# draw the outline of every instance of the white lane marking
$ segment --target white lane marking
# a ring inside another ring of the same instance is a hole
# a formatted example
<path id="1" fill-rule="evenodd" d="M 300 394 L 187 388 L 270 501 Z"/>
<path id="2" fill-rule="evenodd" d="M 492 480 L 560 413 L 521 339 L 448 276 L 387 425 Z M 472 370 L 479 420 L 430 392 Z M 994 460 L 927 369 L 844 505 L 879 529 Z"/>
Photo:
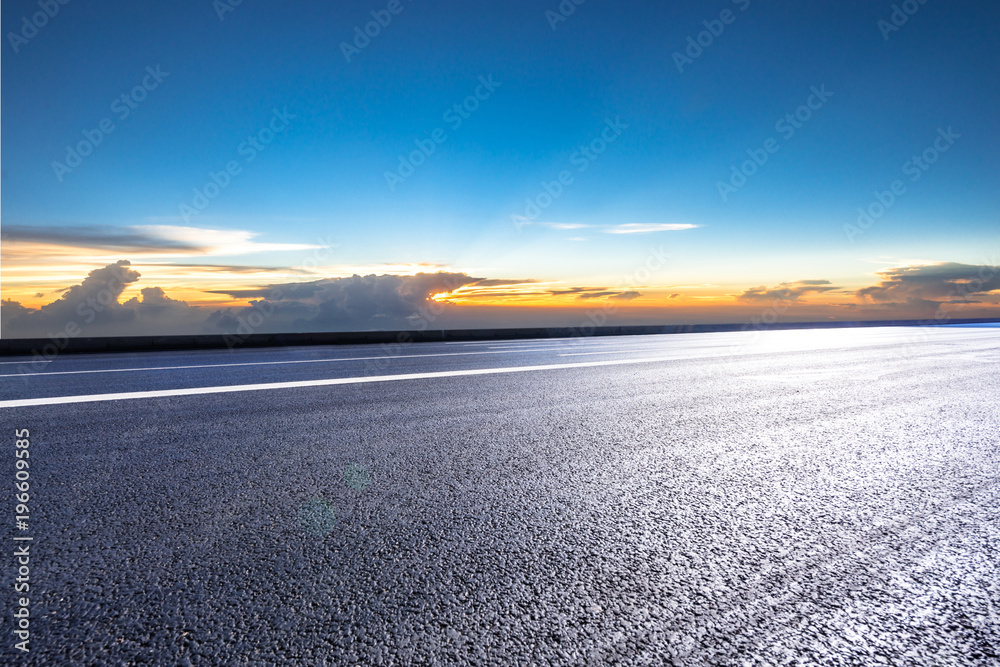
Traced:
<path id="1" fill-rule="evenodd" d="M 555 356 L 565 357 L 570 356 L 600 355 L 601 354 L 618 354 L 629 353 L 637 351 L 650 351 L 658 348 L 645 348 L 638 350 L 622 349 L 602 351 L 569 353 L 561 353 Z"/>
<path id="2" fill-rule="evenodd" d="M 32 360 L 27 359 L 20 361 L 8 361 L 0 362 L 0 364 L 32 364 L 41 362 L 44 363 L 51 363 L 51 360 L 46 359 L 44 360 Z"/>
<path id="3" fill-rule="evenodd" d="M 486 350 L 520 350 L 525 348 L 518 347 L 514 345 L 490 345 Z M 533 346 L 540 350 L 557 350 L 561 349 L 566 350 L 571 349 L 576 346 L 567 347 L 564 345 L 547 345 L 544 347 Z"/>
<path id="4" fill-rule="evenodd" d="M 0 408 L 10 408 L 139 399 L 270 390 L 411 380 L 554 370 L 663 362 L 676 360 L 676 357 L 656 357 L 640 359 L 582 362 L 563 364 L 475 369 L 392 375 L 371 376 L 244 385 L 187 388 L 163 390 L 23 399 L 0 401 Z"/>
<path id="5" fill-rule="evenodd" d="M 148 367 L 117 369 L 102 369 L 5 374 L 0 375 L 0 378 L 78 374 L 175 370 L 267 365 L 318 363 L 372 360 L 476 355 L 487 354 L 497 354 L 517 352 L 545 352 L 561 348 L 542 348 L 538 349 L 526 349 L 486 351 L 477 351 L 446 353 L 439 353 L 408 355 L 396 355 L 299 360 L 270 361 L 266 362 L 245 362 L 221 364 L 188 365 L 164 367 Z"/>
<path id="6" fill-rule="evenodd" d="M 444 345 L 490 345 L 505 344 L 510 345 L 525 344 L 532 345 L 551 342 L 562 342 L 572 340 L 586 341 L 597 340 L 593 337 L 587 337 L 580 336 L 576 337 L 546 338 L 505 340 L 499 339 L 476 341 L 453 341 L 443 342 Z"/>

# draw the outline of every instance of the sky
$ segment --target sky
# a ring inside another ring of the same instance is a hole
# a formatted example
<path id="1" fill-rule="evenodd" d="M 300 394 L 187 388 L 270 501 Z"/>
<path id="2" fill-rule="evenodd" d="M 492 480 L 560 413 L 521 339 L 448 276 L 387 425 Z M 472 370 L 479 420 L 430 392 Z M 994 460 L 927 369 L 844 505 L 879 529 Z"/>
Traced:
<path id="1" fill-rule="evenodd" d="M 272 3 L 258 0 L 115 1 L 5 0 L 0 7 L 0 293 L 3 337 L 46 336 L 70 327 L 90 335 L 218 332 L 243 326 L 255 312 L 259 331 L 281 331 L 639 324 L 985 317 L 1000 316 L 1000 134 L 995 121 L 1000 102 L 1000 5 L 994 2 L 845 0 L 834 4 L 738 0 L 697 3 L 513 0 L 504 3 L 410 0 Z"/>

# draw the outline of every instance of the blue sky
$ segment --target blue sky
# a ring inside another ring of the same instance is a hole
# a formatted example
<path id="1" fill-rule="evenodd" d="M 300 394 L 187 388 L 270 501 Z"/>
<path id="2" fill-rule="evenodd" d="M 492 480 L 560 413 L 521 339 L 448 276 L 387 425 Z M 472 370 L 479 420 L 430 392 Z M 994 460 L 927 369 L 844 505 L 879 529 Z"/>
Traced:
<path id="1" fill-rule="evenodd" d="M 558 11 L 559 2 L 468 3 L 400 0 L 401 11 L 348 63 L 341 46 L 389 2 L 279 3 L 248 0 L 220 16 L 210 0 L 167 3 L 74 0 L 16 51 L 8 35 L 39 8 L 36 1 L 3 2 L 2 223 L 6 227 L 179 226 L 253 232 L 257 241 L 291 248 L 185 258 L 183 262 L 294 266 L 318 239 L 336 239 L 335 264 L 345 267 L 426 263 L 491 279 L 520 278 L 599 286 L 629 272 L 654 248 L 667 248 L 673 260 L 647 287 L 718 284 L 720 296 L 746 287 L 822 278 L 850 288 L 870 285 L 886 267 L 937 262 L 988 264 L 995 249 L 1000 211 L 999 44 L 995 32 L 1000 6 L 989 2 L 951 3 L 929 0 L 886 39 L 878 24 L 893 15 L 893 2 L 780 3 L 740 0 L 696 4 L 586 1 L 554 29 L 545 11 Z M 862 235 L 851 240 L 844 228 L 902 173 L 902 166 L 948 128 L 961 137 Z M 116 128 L 60 183 L 51 165 L 106 117 Z M 772 136 L 781 147 L 724 202 L 717 184 Z M 242 168 L 201 213 L 184 220 L 179 207 L 231 160 Z M 412 175 L 390 190 L 385 174 L 440 127 L 447 137 Z M 582 173 L 571 159 L 579 147 L 599 137 L 609 118 L 628 126 Z M 158 66 L 169 74 L 122 120 L 110 105 Z M 776 130 L 776 123 L 808 101 L 814 86 L 833 93 L 790 138 Z M 674 57 L 726 10 L 732 20 L 681 73 Z M 275 108 L 294 117 L 250 163 L 238 148 L 271 121 Z M 527 226 L 513 221 L 565 169 L 574 181 Z M 500 84 L 454 129 L 444 112 L 474 94 L 482 76 Z M 683 230 L 612 235 L 616 226 L 695 225 Z M 25 274 L 6 274 L 5 284 L 27 288 Z M 179 269 L 171 283 L 191 285 Z"/>

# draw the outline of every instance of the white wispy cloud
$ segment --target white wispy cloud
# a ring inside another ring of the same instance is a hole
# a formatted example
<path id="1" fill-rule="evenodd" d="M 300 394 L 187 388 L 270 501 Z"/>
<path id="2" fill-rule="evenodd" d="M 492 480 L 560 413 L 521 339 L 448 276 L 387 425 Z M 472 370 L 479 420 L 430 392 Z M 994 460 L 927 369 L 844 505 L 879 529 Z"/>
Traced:
<path id="1" fill-rule="evenodd" d="M 315 244 L 264 243 L 253 240 L 261 233 L 245 230 L 228 230 L 166 225 L 140 225 L 129 228 L 150 237 L 198 248 L 201 255 L 212 256 L 226 255 L 232 256 L 265 252 L 310 250 L 323 247 Z"/>
<path id="2" fill-rule="evenodd" d="M 596 227 L 595 225 L 571 222 L 536 221 L 520 216 L 516 216 L 520 225 L 536 225 L 558 230 L 573 230 Z"/>
<path id="3" fill-rule="evenodd" d="M 680 231 L 691 229 L 699 227 L 699 225 L 691 224 L 663 223 L 628 223 L 609 227 L 603 230 L 605 233 L 616 234 L 653 233 L 657 232 Z"/>
<path id="4" fill-rule="evenodd" d="M 548 222 L 544 223 L 539 223 L 550 228 L 560 230 L 572 230 L 588 228 L 592 227 L 592 225 L 577 223 L 567 223 Z"/>
<path id="5" fill-rule="evenodd" d="M 700 225 L 684 223 L 629 223 L 614 225 L 601 225 L 570 222 L 538 221 L 532 221 L 526 218 L 520 218 L 519 225 L 535 225 L 555 230 L 570 231 L 584 229 L 597 229 L 609 234 L 626 234 L 649 233 L 676 231 L 681 231 L 700 227 Z"/>

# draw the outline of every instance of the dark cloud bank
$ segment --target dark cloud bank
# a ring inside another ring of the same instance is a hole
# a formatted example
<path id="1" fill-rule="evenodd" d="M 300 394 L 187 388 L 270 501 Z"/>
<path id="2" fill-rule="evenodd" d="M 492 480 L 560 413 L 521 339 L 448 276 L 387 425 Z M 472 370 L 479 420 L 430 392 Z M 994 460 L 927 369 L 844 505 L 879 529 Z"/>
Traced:
<path id="1" fill-rule="evenodd" d="M 791 283 L 783 283 L 773 288 L 768 288 L 763 286 L 747 289 L 736 298 L 740 301 L 747 302 L 797 301 L 803 296 L 810 293 L 821 293 L 841 289 L 833 286 L 826 280 L 803 280 Z"/>
<path id="2" fill-rule="evenodd" d="M 447 305 L 433 301 L 431 296 L 463 287 L 487 287 L 510 282 L 476 278 L 463 273 L 424 273 L 408 276 L 382 275 L 354 276 L 222 292 L 234 298 L 248 300 L 247 306 L 220 308 L 197 307 L 168 297 L 160 287 L 141 288 L 139 296 L 120 302 L 123 291 L 141 278 L 126 259 L 92 272 L 80 283 L 63 291 L 61 298 L 38 309 L 29 309 L 12 300 L 3 300 L 0 319 L 4 338 L 45 338 L 64 334 L 68 337 L 191 334 L 238 334 L 288 332 L 390 330 L 435 328 L 543 326 L 537 310 Z M 891 313 L 901 319 L 933 318 L 943 304 L 982 304 L 982 309 L 959 316 L 984 317 L 1000 315 L 1000 267 L 947 263 L 938 265 L 903 267 L 882 272 L 878 284 L 853 292 L 858 303 L 850 304 L 851 318 L 868 311 L 873 319 Z M 756 287 L 744 291 L 737 299 L 744 307 L 780 303 L 799 303 L 804 296 L 844 291 L 825 280 L 803 280 L 772 287 Z M 601 298 L 628 302 L 642 295 L 635 291 L 616 291 L 603 288 L 572 288 L 549 291 L 553 294 L 574 294 L 585 301 Z M 652 309 L 642 319 L 667 321 L 660 310 Z M 736 309 L 728 321 L 738 321 L 743 310 Z M 555 314 L 546 310 L 548 324 L 554 326 Z"/>
<path id="3" fill-rule="evenodd" d="M 866 301 L 893 306 L 913 306 L 936 307 L 942 303 L 996 303 L 996 299 L 990 300 L 990 292 L 1000 290 L 1000 266 L 976 266 L 954 263 L 944 263 L 938 265 L 897 268 L 881 273 L 882 281 L 877 285 L 859 290 L 857 295 Z"/>
<path id="4" fill-rule="evenodd" d="M 64 226 L 51 226 L 43 227 L 24 225 L 5 225 L 0 239 L 5 243 L 37 243 L 85 248 L 100 248 L 122 253 L 169 250 L 198 251 L 205 251 L 209 248 L 189 243 L 161 238 L 142 230 L 102 225 Z"/>
<path id="5" fill-rule="evenodd" d="M 957 263 L 898 267 L 879 273 L 881 279 L 878 284 L 858 290 L 853 294 L 858 301 L 857 307 L 883 311 L 902 310 L 912 318 L 932 317 L 943 304 L 982 304 L 987 307 L 997 305 L 1000 287 L 1000 267 L 988 265 L 969 265 Z M 746 303 L 799 302 L 804 295 L 832 292 L 843 292 L 842 288 L 832 285 L 826 280 L 804 280 L 790 283 L 784 283 L 772 288 L 762 286 L 746 289 L 736 300 Z"/>
<path id="6" fill-rule="evenodd" d="M 169 298 L 160 287 L 143 288 L 139 296 L 120 302 L 119 298 L 126 287 L 139 280 L 140 276 L 125 259 L 114 264 L 92 271 L 83 282 L 65 291 L 59 299 L 38 309 L 29 309 L 14 301 L 4 300 L 0 312 L 3 337 L 11 338 L 46 337 L 63 332 L 76 336 L 246 333 L 249 328 L 255 333 L 389 329 L 408 329 L 427 325 L 449 308 L 430 299 L 433 295 L 476 283 L 481 279 L 458 273 L 419 274 L 411 276 L 375 275 L 325 279 L 307 283 L 269 285 L 260 289 L 223 292 L 231 296 L 250 300 L 246 307 L 211 308 L 199 307 Z"/>

